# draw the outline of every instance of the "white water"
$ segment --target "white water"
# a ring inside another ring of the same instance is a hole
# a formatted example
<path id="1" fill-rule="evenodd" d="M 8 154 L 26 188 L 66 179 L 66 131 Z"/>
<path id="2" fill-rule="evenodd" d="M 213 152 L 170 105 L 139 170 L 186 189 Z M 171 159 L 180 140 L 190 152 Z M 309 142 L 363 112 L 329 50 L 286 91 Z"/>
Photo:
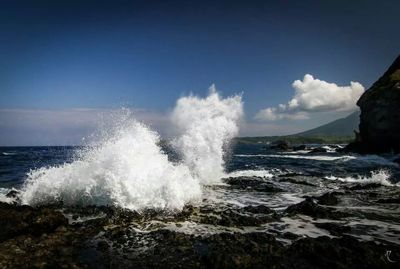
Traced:
<path id="1" fill-rule="evenodd" d="M 375 171 L 371 171 L 371 176 L 367 176 L 347 177 L 344 178 L 332 176 L 325 177 L 326 179 L 331 180 L 335 180 L 343 182 L 358 183 L 364 184 L 373 183 L 377 183 L 386 186 L 400 186 L 400 184 L 399 183 L 395 184 L 391 183 L 389 180 L 391 176 L 390 172 L 386 170 L 383 169 Z"/>
<path id="2" fill-rule="evenodd" d="M 278 170 L 267 170 L 261 169 L 263 170 L 240 170 L 229 173 L 224 176 L 228 178 L 231 177 L 254 177 L 269 178 L 273 178 L 274 176 L 282 174 L 282 172 Z"/>
<path id="3" fill-rule="evenodd" d="M 165 210 L 179 210 L 187 203 L 191 203 L 199 201 L 201 197 L 201 187 L 203 183 L 215 182 L 223 172 L 223 148 L 238 131 L 237 123 L 242 113 L 242 107 L 241 98 L 237 96 L 231 98 L 223 99 L 214 90 L 205 100 L 197 97 L 184 97 L 177 101 L 177 105 L 172 115 L 175 124 L 180 128 L 181 136 L 175 140 L 175 145 L 183 157 L 183 163 L 172 163 L 158 145 L 160 141 L 159 135 L 141 123 L 134 120 L 130 111 L 124 109 L 111 129 L 99 130 L 100 136 L 96 145 L 80 151 L 73 162 L 53 167 L 45 167 L 31 171 L 22 190 L 21 199 L 23 203 L 33 205 L 61 201 L 65 204 L 82 204 L 113 205 L 134 210 L 139 210 L 150 208 Z"/>
<path id="4" fill-rule="evenodd" d="M 180 134 L 173 144 L 193 173 L 200 179 L 202 183 L 207 184 L 219 182 L 224 175 L 224 151 L 228 145 L 229 141 L 238 134 L 238 122 L 243 114 L 243 105 L 241 99 L 238 95 L 224 99 L 222 99 L 212 86 L 208 97 L 203 99 L 195 96 L 184 97 L 179 99 L 172 114 L 172 121 L 177 127 Z"/>

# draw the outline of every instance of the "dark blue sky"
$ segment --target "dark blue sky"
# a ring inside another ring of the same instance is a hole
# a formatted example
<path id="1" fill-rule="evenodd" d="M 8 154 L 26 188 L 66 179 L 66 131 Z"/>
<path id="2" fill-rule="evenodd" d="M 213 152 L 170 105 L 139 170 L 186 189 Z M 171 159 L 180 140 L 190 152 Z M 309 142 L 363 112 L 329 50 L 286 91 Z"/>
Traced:
<path id="1" fill-rule="evenodd" d="M 287 102 L 293 95 L 292 82 L 308 73 L 319 79 L 341 85 L 347 85 L 352 81 L 358 81 L 367 88 L 382 74 L 399 53 L 400 39 L 398 16 L 400 1 L 158 1 L 40 1 L 11 1 L 0 1 L 0 109 L 38 109 L 105 108 L 127 106 L 161 112 L 173 107 L 177 98 L 189 92 L 205 95 L 209 86 L 214 83 L 224 96 L 243 91 L 246 117 L 251 120 L 259 110 Z M 311 127 L 341 114 L 314 115 L 314 121 L 290 123 L 284 121 L 278 124 L 302 127 Z"/>

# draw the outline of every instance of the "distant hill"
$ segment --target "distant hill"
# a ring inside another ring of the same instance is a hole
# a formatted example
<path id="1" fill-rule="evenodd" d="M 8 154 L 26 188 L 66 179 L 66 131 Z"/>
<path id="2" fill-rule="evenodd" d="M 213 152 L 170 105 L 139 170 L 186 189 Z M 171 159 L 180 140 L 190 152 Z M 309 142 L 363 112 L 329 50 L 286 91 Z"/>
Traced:
<path id="1" fill-rule="evenodd" d="M 356 111 L 348 116 L 331 122 L 310 130 L 295 134 L 293 136 L 354 136 L 354 130 L 358 131 L 359 119 L 360 112 Z"/>
<path id="2" fill-rule="evenodd" d="M 339 119 L 331 122 L 310 130 L 295 134 L 291 135 L 283 136 L 275 136 L 253 137 L 242 137 L 236 138 L 237 143 L 253 144 L 264 143 L 262 144 L 271 143 L 280 140 L 285 140 L 293 144 L 323 143 L 348 143 L 354 139 L 354 130 L 358 130 L 359 118 L 360 112 L 357 111 L 344 118 Z"/>

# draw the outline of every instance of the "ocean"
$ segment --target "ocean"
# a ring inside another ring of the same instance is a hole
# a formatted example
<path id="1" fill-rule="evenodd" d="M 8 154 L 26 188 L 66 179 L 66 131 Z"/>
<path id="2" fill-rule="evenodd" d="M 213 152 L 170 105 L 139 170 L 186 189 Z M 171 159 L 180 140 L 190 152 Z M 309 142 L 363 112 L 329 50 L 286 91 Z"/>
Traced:
<path id="1" fill-rule="evenodd" d="M 179 184 L 196 184 L 190 180 L 168 182 L 166 171 L 161 178 L 153 179 L 149 171 L 131 170 L 123 165 L 149 166 L 153 153 L 148 153 L 141 164 L 142 157 L 131 162 L 124 157 L 108 156 L 93 149 L 88 150 L 83 147 L 0 147 L 0 201 L 9 202 L 13 199 L 5 196 L 10 190 L 29 190 L 25 203 L 33 205 L 54 202 L 68 196 L 63 202 L 67 205 L 112 205 L 124 207 L 139 211 L 151 208 L 173 212 L 179 211 L 187 204 L 200 208 L 208 208 L 211 215 L 233 210 L 244 216 L 255 216 L 243 209 L 251 207 L 265 206 L 277 212 L 284 212 L 289 206 L 300 203 L 308 197 L 319 197 L 326 193 L 335 193 L 337 201 L 325 206 L 347 215 L 341 218 L 301 214 L 259 224 L 225 226 L 218 223 L 205 224 L 193 219 L 183 223 L 168 221 L 158 226 L 187 233 L 201 234 L 216 233 L 229 230 L 247 232 L 255 229 L 272 233 L 285 242 L 291 242 L 284 236 L 287 232 L 309 237 L 333 236 L 322 223 L 338 223 L 349 228 L 348 233 L 361 239 L 371 239 L 375 241 L 387 241 L 400 244 L 400 207 L 398 201 L 400 197 L 400 166 L 393 161 L 397 156 L 360 155 L 336 152 L 344 145 L 307 145 L 309 150 L 279 152 L 261 144 L 239 144 L 231 146 L 225 158 L 225 168 L 221 179 L 214 182 L 200 185 L 201 193 L 197 198 L 197 186 L 187 186 L 183 189 Z M 129 176 L 136 172 L 143 173 L 137 178 L 129 178 L 107 184 L 104 182 L 90 190 L 85 185 L 83 193 L 78 184 L 95 184 L 88 179 L 106 181 L 125 172 Z M 179 158 L 167 146 L 161 151 L 174 162 L 179 163 Z M 29 187 L 29 180 L 40 178 L 51 181 Z M 72 170 L 77 170 L 81 175 L 70 185 Z M 311 148 L 324 147 L 328 152 L 318 153 L 311 153 Z M 103 171 L 93 171 L 89 173 L 86 169 L 93 169 L 97 165 L 102 166 Z M 89 152 L 94 155 L 82 157 L 82 151 Z M 99 162 L 90 158 L 106 158 Z M 128 185 L 131 179 L 134 188 L 130 189 Z M 174 170 L 172 176 L 181 177 Z M 123 184 L 122 190 L 115 184 Z M 51 175 L 44 178 L 42 173 Z M 82 163 L 78 167 L 77 162 L 88 162 Z"/>

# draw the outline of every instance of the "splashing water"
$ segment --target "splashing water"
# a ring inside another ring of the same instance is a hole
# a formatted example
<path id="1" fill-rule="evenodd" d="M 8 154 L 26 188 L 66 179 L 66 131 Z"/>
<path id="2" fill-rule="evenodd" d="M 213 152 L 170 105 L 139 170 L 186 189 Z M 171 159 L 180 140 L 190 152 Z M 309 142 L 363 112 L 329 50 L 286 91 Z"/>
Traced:
<path id="1" fill-rule="evenodd" d="M 199 183 L 191 174 L 189 170 L 185 165 L 171 163 L 158 146 L 159 136 L 142 124 L 134 120 L 128 115 L 124 115 L 112 132 L 104 137 L 98 146 L 88 148 L 80 152 L 78 159 L 71 163 L 67 163 L 57 167 L 41 168 L 30 172 L 22 196 L 23 203 L 30 204 L 38 204 L 58 201 L 62 201 L 66 204 L 92 204 L 103 205 L 110 204 L 134 210 L 140 210 L 145 208 L 166 209 L 181 209 L 185 203 L 194 201 L 200 198 L 201 190 Z"/>
<path id="2" fill-rule="evenodd" d="M 201 184 L 214 181 L 223 173 L 223 148 L 231 137 L 237 134 L 238 128 L 236 122 L 242 114 L 242 105 L 240 97 L 221 99 L 214 89 L 207 98 L 185 97 L 179 99 L 172 118 L 182 132 L 182 136 L 175 140 L 178 151 L 183 154 L 183 163 L 174 163 L 168 160 L 168 156 L 159 147 L 160 138 L 158 134 L 132 118 L 132 113 L 128 110 L 122 111 L 112 128 L 104 128 L 99 132 L 100 136 L 96 144 L 80 150 L 73 162 L 53 167 L 45 167 L 30 171 L 21 193 L 21 199 L 24 204 L 34 205 L 61 201 L 65 204 L 72 205 L 80 204 L 113 205 L 138 211 L 148 208 L 167 210 L 179 210 L 187 203 L 197 202 L 201 197 Z"/>
<path id="3" fill-rule="evenodd" d="M 184 161 L 198 178 L 205 184 L 219 182 L 224 175 L 224 150 L 232 138 L 238 134 L 238 122 L 243 114 L 243 106 L 240 95 L 222 99 L 216 91 L 214 85 L 210 87 L 210 95 L 203 99 L 198 97 L 192 96 L 180 98 L 177 102 L 176 106 L 172 113 L 172 121 L 177 127 L 180 135 L 173 143 L 178 152 L 182 155 Z"/>

